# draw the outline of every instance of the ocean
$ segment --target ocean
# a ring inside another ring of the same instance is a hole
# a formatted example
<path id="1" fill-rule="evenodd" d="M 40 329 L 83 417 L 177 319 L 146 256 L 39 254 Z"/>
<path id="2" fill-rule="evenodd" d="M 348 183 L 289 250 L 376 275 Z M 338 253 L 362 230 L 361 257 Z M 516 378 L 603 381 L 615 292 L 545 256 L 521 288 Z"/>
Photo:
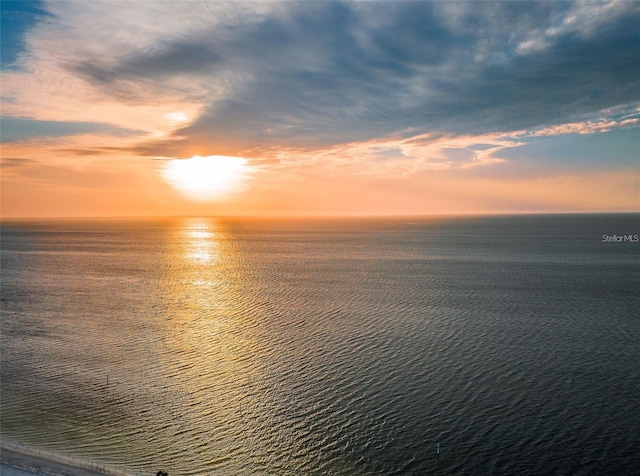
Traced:
<path id="1" fill-rule="evenodd" d="M 307 219 L 192 218 L 124 220 L 4 220 L 1 231 L 1 438 L 134 475 L 166 471 L 171 475 L 414 475 L 435 474 L 492 475 L 631 475 L 640 469 L 640 214 L 599 214 L 459 217 Z"/>

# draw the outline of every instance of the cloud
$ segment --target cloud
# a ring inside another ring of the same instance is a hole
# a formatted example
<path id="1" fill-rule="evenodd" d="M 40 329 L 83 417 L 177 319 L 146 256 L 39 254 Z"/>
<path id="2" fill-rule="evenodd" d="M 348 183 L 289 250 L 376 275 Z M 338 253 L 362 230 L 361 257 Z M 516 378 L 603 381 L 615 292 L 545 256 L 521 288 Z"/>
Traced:
<path id="1" fill-rule="evenodd" d="M 13 157 L 3 157 L 0 163 L 0 167 L 3 169 L 16 169 L 27 166 L 37 163 L 36 161 L 32 159 Z"/>
<path id="2" fill-rule="evenodd" d="M 184 40 L 164 42 L 154 52 L 138 51 L 109 68 L 84 61 L 75 66 L 75 72 L 100 89 L 107 83 L 116 98 L 122 98 L 119 84 L 135 82 L 167 85 L 186 76 L 206 75 L 217 86 L 197 92 L 203 95 L 202 114 L 193 122 L 175 131 L 167 143 L 191 142 L 228 145 L 236 151 L 259 146 L 303 146 L 315 148 L 397 135 L 438 131 L 449 134 L 509 132 L 530 128 L 551 127 L 599 116 L 604 109 L 622 105 L 636 106 L 639 102 L 640 38 L 636 25 L 640 22 L 640 4 L 632 2 L 598 4 L 485 2 L 446 4 L 418 2 L 376 3 L 288 2 L 281 8 L 235 25 L 233 29 L 204 29 Z M 155 153 L 162 149 L 163 142 L 148 144 Z"/>
<path id="3" fill-rule="evenodd" d="M 0 135 L 2 143 L 15 142 L 34 138 L 47 137 L 57 137 L 91 133 L 98 134 L 107 134 L 117 136 L 133 136 L 141 134 L 143 131 L 128 129 L 124 129 L 110 124 L 93 122 L 74 122 L 52 121 L 43 121 L 26 118 L 10 117 L 0 116 Z"/>
<path id="4" fill-rule="evenodd" d="M 518 135 L 521 137 L 545 137 L 569 134 L 578 134 L 583 135 L 601 132 L 607 132 L 613 129 L 628 126 L 635 126 L 639 121 L 638 117 L 624 119 L 618 120 L 606 118 L 598 120 L 562 124 L 555 126 L 545 127 L 529 132 L 525 132 Z"/>

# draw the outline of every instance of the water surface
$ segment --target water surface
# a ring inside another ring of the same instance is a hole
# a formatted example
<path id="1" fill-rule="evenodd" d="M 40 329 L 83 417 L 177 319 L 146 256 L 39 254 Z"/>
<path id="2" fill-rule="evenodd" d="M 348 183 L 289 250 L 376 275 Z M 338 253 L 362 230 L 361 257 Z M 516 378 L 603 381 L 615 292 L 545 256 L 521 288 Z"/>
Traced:
<path id="1" fill-rule="evenodd" d="M 566 215 L 560 216 L 313 220 L 224 219 L 16 221 L 2 223 L 1 436 L 72 457 L 108 464 L 133 474 L 166 470 L 172 475 L 221 474 L 347 474 L 632 474 L 640 465 L 640 319 L 639 242 L 604 243 L 601 235 L 639 234 L 639 215 Z"/>

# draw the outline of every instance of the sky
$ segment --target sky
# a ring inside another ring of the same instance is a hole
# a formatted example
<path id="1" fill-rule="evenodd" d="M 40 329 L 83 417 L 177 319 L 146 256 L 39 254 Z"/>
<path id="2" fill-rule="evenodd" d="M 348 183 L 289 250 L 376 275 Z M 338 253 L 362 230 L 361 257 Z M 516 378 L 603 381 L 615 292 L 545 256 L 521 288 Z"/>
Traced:
<path id="1" fill-rule="evenodd" d="M 640 1 L 565 2 L 561 1 L 438 1 L 265 1 L 243 2 L 201 1 L 1 1 L 1 217 L 232 215 L 400 215 L 640 211 Z"/>

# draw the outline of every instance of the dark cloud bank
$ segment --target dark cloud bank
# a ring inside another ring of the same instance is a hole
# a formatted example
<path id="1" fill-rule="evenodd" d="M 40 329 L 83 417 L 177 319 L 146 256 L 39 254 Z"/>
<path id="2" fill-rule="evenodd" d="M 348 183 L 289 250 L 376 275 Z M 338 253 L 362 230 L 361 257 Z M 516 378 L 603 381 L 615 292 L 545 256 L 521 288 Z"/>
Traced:
<path id="1" fill-rule="evenodd" d="M 459 134 L 513 131 L 593 118 L 604 109 L 621 106 L 631 111 L 640 101 L 640 2 L 625 2 L 612 10 L 577 17 L 573 24 L 565 25 L 575 6 L 570 2 L 380 2 L 289 2 L 266 17 L 165 42 L 152 52 L 135 52 L 122 56 L 118 64 L 102 64 L 98 58 L 87 58 L 67 68 L 105 92 L 130 102 L 145 102 L 137 88 L 165 88 L 171 78 L 207 75 L 213 84 L 225 78 L 223 98 L 208 102 L 200 119 L 177 132 L 169 141 L 144 145 L 140 153 L 162 154 L 181 142 L 231 144 L 238 149 L 276 145 L 315 147 L 395 135 L 406 136 L 429 132 Z M 590 4 L 594 10 L 603 7 L 599 4 Z"/>

